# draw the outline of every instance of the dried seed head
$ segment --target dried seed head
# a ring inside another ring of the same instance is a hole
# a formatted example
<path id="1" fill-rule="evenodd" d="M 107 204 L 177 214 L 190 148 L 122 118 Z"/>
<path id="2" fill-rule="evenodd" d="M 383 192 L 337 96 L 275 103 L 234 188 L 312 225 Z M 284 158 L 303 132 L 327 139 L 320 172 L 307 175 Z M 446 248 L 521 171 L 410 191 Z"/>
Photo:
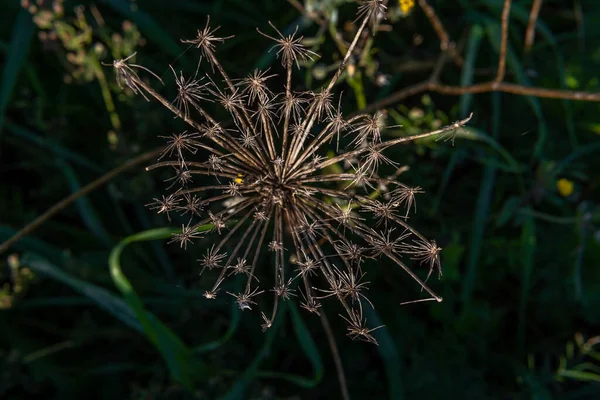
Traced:
<path id="1" fill-rule="evenodd" d="M 204 28 L 201 30 L 197 30 L 196 38 L 188 40 L 182 40 L 182 43 L 188 43 L 193 45 L 197 48 L 201 50 L 202 54 L 212 63 L 214 53 L 216 49 L 216 43 L 223 43 L 227 39 L 233 38 L 235 36 L 221 37 L 216 36 L 216 32 L 221 28 L 219 27 L 211 29 L 210 24 L 210 17 L 207 17 L 207 21 Z"/>
<path id="2" fill-rule="evenodd" d="M 202 237 L 203 235 L 202 233 L 197 231 L 197 226 L 192 226 L 188 225 L 182 225 L 181 233 L 174 234 L 172 238 L 169 243 L 178 242 L 181 248 L 187 249 L 187 244 L 192 243 L 193 245 L 193 240 Z"/>
<path id="3" fill-rule="evenodd" d="M 300 67 L 299 61 L 313 60 L 313 57 L 318 57 L 318 54 L 305 48 L 302 44 L 303 36 L 295 37 L 299 28 L 297 26 L 293 34 L 285 36 L 269 21 L 269 25 L 278 33 L 278 38 L 275 38 L 264 33 L 257 29 L 260 34 L 278 43 L 273 47 L 278 49 L 277 56 L 281 58 L 282 65 L 286 68 L 290 67 L 295 63 L 299 69 Z"/>
<path id="4" fill-rule="evenodd" d="M 170 217 L 169 212 L 177 208 L 178 204 L 180 200 L 173 194 L 170 195 L 165 197 L 163 194 L 162 199 L 154 198 L 154 202 L 147 205 L 151 210 L 157 210 L 157 214 L 166 214 L 170 222 Z"/>
<path id="5" fill-rule="evenodd" d="M 267 80 L 278 75 L 274 74 L 268 75 L 269 70 L 262 71 L 255 69 L 253 73 L 248 75 L 237 84 L 242 87 L 242 93 L 248 95 L 248 102 L 250 106 L 257 100 L 267 103 L 273 96 L 273 94 L 266 84 Z"/>
<path id="6" fill-rule="evenodd" d="M 225 253 L 220 253 L 218 246 L 217 248 L 213 245 L 199 261 L 202 267 L 201 274 L 205 269 L 209 269 L 209 270 L 222 267 L 221 263 L 227 254 Z"/>
<path id="7" fill-rule="evenodd" d="M 333 106 L 333 91 L 369 21 L 378 22 L 385 12 L 384 1 L 364 1 L 359 8 L 361 22 L 334 76 L 316 93 L 293 91 L 292 68 L 317 55 L 304 47 L 296 31 L 287 37 L 274 27 L 275 37 L 262 34 L 276 42 L 277 55 L 285 68 L 285 83 L 278 92 L 268 88 L 274 73 L 257 70 L 241 79 L 231 79 L 219 61 L 216 44 L 224 41 L 208 23 L 194 39 L 186 41 L 200 50 L 200 58 L 209 58 L 213 72 L 198 78 L 198 71 L 188 78 L 172 69 L 178 93 L 173 103 L 165 99 L 135 74 L 144 67 L 127 63 L 130 58 L 114 62 L 119 82 L 144 96 L 154 97 L 191 127 L 189 131 L 168 136 L 158 163 L 148 168 L 175 168 L 175 175 L 169 181 L 174 193 L 153 200 L 149 207 L 171 219 L 170 211 L 175 211 L 183 229 L 170 240 L 184 248 L 202 235 L 210 236 L 215 241 L 199 260 L 201 272 L 216 277 L 204 296 L 213 300 L 224 281 L 235 275 L 246 281 L 245 290 L 233 295 L 240 310 L 251 309 L 257 304 L 256 297 L 266 292 L 272 294 L 272 314 L 261 312 L 264 330 L 271 327 L 276 317 L 279 302 L 301 292 L 303 308 L 318 315 L 323 299 L 336 299 L 344 308 L 349 337 L 376 343 L 363 315 L 363 305 L 372 306 L 367 296 L 363 259 L 378 256 L 401 269 L 435 300 L 442 301 L 402 259 L 403 255 L 429 266 L 429 276 L 434 269 L 441 273 L 440 250 L 435 241 L 429 241 L 408 225 L 405 216 L 415 205 L 415 194 L 423 191 L 418 187 L 411 188 L 397 181 L 398 174 L 384 180 L 379 170 L 384 164 L 398 166 L 385 153 L 390 147 L 422 137 L 454 132 L 468 122 L 469 118 L 425 134 L 384 139 L 385 112 L 344 118 L 341 96 Z M 200 105 L 206 100 L 229 115 L 234 124 L 229 130 Z M 263 268 L 270 264 L 274 273 L 270 290 L 261 289 Z M 295 269 L 289 278 L 290 269 L 286 261 L 295 258 Z M 335 150 L 329 144 L 336 139 Z M 203 207 L 209 211 L 202 216 Z"/>

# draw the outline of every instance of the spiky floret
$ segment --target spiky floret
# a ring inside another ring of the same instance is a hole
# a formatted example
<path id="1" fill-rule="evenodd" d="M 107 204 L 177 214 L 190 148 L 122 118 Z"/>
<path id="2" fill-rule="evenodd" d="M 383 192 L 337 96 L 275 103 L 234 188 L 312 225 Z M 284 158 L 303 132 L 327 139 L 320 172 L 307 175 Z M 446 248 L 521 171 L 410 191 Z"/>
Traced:
<path id="1" fill-rule="evenodd" d="M 368 22 L 380 18 L 385 9 L 382 1 L 369 0 L 359 7 L 359 28 L 335 74 L 321 91 L 310 94 L 292 91 L 292 68 L 303 60 L 317 55 L 304 48 L 296 32 L 286 37 L 273 27 L 278 37 L 262 34 L 274 40 L 285 72 L 285 87 L 282 93 L 274 93 L 266 84 L 273 75 L 259 70 L 242 79 L 232 80 L 219 62 L 215 45 L 224 41 L 208 23 L 195 39 L 187 41 L 200 49 L 202 58 L 209 58 L 212 74 L 199 80 L 174 74 L 179 95 L 175 103 L 168 101 L 140 78 L 133 69 L 143 67 L 127 64 L 127 59 L 114 62 L 119 79 L 144 97 L 153 97 L 190 126 L 190 133 L 169 135 L 161 159 L 147 170 L 164 167 L 173 168 L 177 171 L 171 184 L 180 186 L 172 193 L 157 199 L 150 206 L 159 213 L 177 212 L 189 220 L 172 240 L 184 247 L 196 240 L 201 226 L 210 225 L 215 242 L 199 260 L 201 272 L 217 274 L 214 284 L 205 293 L 205 298 L 214 299 L 228 277 L 243 276 L 247 283 L 242 290 L 231 294 L 241 309 L 252 309 L 261 293 L 273 293 L 272 312 L 261 313 L 264 330 L 272 325 L 280 302 L 299 295 L 303 309 L 319 314 L 322 300 L 335 297 L 342 305 L 349 335 L 353 338 L 376 342 L 363 316 L 363 303 L 371 304 L 366 295 L 367 284 L 362 263 L 367 258 L 382 258 L 406 272 L 430 297 L 414 301 L 441 300 L 403 260 L 404 255 L 429 265 L 429 275 L 434 269 L 441 273 L 440 250 L 435 241 L 427 240 L 407 223 L 409 210 L 415 207 L 415 194 L 423 192 L 419 187 L 412 188 L 392 178 L 379 177 L 381 165 L 398 166 L 384 154 L 389 148 L 415 139 L 449 133 L 465 125 L 471 117 L 435 131 L 384 141 L 382 132 L 386 129 L 382 113 L 344 118 L 340 100 L 334 103 L 333 89 Z M 203 100 L 219 104 L 230 114 L 234 128 L 226 129 L 204 109 Z M 270 291 L 263 288 L 261 268 L 265 257 L 272 259 L 273 277 Z M 351 165 L 354 172 L 330 173 L 333 164 Z M 217 181 L 212 185 L 196 185 L 196 176 L 212 176 Z M 341 133 L 349 137 L 349 149 L 338 149 Z M 373 198 L 379 191 L 382 186 L 389 192 L 386 201 Z M 205 160 L 191 160 L 202 154 Z M 335 150 L 330 144 L 335 139 Z"/>

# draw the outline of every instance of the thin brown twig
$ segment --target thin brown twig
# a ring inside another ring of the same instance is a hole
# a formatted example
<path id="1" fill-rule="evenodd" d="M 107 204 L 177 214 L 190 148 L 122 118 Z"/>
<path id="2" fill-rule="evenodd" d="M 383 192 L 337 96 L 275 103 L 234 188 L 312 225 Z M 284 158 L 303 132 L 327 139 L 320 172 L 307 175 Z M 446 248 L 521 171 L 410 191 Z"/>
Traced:
<path id="1" fill-rule="evenodd" d="M 537 19 L 542 5 L 542 0 L 534 0 L 530 13 L 528 23 L 526 30 L 525 39 L 524 50 L 525 54 L 529 53 L 533 45 L 534 40 L 535 36 L 535 31 Z"/>
<path id="2" fill-rule="evenodd" d="M 339 353 L 335 339 L 327 318 L 323 311 L 319 313 L 322 325 L 325 331 L 334 362 L 336 367 L 341 393 L 344 400 L 350 400 L 350 397 L 348 389 L 342 362 Z"/>
<path id="3" fill-rule="evenodd" d="M 504 80 L 506 67 L 506 59 L 508 43 L 508 30 L 510 11 L 511 4 L 511 0 L 505 0 L 504 3 L 501 19 L 501 41 L 499 58 L 498 63 L 498 68 L 496 77 L 494 81 L 497 83 L 501 83 Z"/>
<path id="4" fill-rule="evenodd" d="M 113 178 L 123 172 L 150 160 L 156 157 L 164 149 L 160 148 L 149 151 L 138 156 L 116 167 L 102 176 L 61 200 L 48 209 L 34 220 L 28 224 L 3 243 L 0 246 L 0 254 L 4 253 L 13 245 L 25 236 L 32 232 L 60 211 L 81 197 L 100 187 L 108 182 Z"/>
<path id="5" fill-rule="evenodd" d="M 422 82 L 409 86 L 377 102 L 371 104 L 361 111 L 368 113 L 382 108 L 407 98 L 426 91 L 449 95 L 478 94 L 492 92 L 500 92 L 544 98 L 596 102 L 600 102 L 600 93 L 592 93 L 588 92 L 541 88 L 537 87 L 530 87 L 503 82 L 499 83 L 493 82 L 489 82 L 467 86 L 460 86 L 444 85 L 427 80 Z"/>
<path id="6" fill-rule="evenodd" d="M 468 86 L 457 86 L 441 84 L 437 79 L 445 60 L 443 52 L 430 78 L 419 83 L 404 88 L 377 102 L 368 105 L 362 112 L 370 112 L 382 108 L 423 92 L 436 92 L 441 94 L 450 95 L 476 94 L 492 92 L 501 92 L 543 98 L 594 102 L 600 102 L 600 93 L 543 88 L 539 87 L 530 87 L 511 83 L 503 82 L 506 72 L 505 68 L 508 44 L 508 29 L 511 0 L 505 0 L 502 15 L 501 46 L 496 77 L 491 81 L 481 83 Z"/>
<path id="7" fill-rule="evenodd" d="M 462 66 L 464 60 L 457 51 L 455 43 L 451 40 L 441 21 L 437 15 L 433 7 L 428 4 L 426 0 L 419 0 L 419 5 L 423 10 L 430 22 L 440 41 L 440 47 L 443 52 L 447 52 L 455 63 L 459 66 Z"/>
<path id="8" fill-rule="evenodd" d="M 312 12 L 308 12 L 302 4 L 297 0 L 287 0 L 293 7 L 297 9 L 300 14 L 315 22 L 319 25 L 323 25 L 327 22 L 326 20 L 316 13 Z"/>

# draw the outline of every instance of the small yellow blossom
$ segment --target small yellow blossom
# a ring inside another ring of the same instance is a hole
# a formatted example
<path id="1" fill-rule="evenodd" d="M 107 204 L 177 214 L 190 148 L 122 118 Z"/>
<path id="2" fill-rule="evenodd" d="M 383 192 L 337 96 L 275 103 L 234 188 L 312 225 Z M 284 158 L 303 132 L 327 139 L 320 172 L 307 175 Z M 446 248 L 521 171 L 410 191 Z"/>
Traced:
<path id="1" fill-rule="evenodd" d="M 240 172 L 234 180 L 237 184 L 244 184 L 244 174 L 241 173 Z"/>
<path id="2" fill-rule="evenodd" d="M 408 14 L 412 9 L 415 5 L 415 4 L 414 0 L 399 0 L 399 3 L 401 11 L 405 14 Z"/>
<path id="3" fill-rule="evenodd" d="M 557 188 L 561 196 L 566 197 L 572 194 L 574 189 L 574 183 L 568 179 L 562 178 L 561 179 L 557 181 Z"/>

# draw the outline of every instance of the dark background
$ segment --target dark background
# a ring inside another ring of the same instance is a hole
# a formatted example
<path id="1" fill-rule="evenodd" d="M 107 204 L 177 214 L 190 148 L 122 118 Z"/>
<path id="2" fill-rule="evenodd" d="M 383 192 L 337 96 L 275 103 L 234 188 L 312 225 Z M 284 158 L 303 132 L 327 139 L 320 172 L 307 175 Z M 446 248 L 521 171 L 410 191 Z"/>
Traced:
<path id="1" fill-rule="evenodd" d="M 404 125 L 386 132 L 385 137 L 426 131 L 474 112 L 469 128 L 459 132 L 455 143 L 428 140 L 401 147 L 388 156 L 409 169 L 399 179 L 425 189 L 410 224 L 442 246 L 443 278 L 428 283 L 445 301 L 398 306 L 400 302 L 419 297 L 418 289 L 401 270 L 378 260 L 366 263 L 369 296 L 376 308 L 365 312 L 371 326 L 386 325 L 375 333 L 379 346 L 349 340 L 334 301 L 324 303 L 340 352 L 352 398 L 600 399 L 600 257 L 599 158 L 600 110 L 598 103 L 543 99 L 503 93 L 454 96 L 420 93 L 386 107 L 392 124 Z M 320 320 L 291 303 L 274 328 L 263 334 L 259 312 L 239 312 L 225 295 L 212 302 L 201 297 L 208 284 L 201 279 L 197 262 L 209 241 L 184 251 L 162 239 L 129 245 L 118 258 L 121 240 L 146 230 L 178 225 L 144 207 L 165 188 L 161 172 L 144 172 L 147 161 L 129 169 L 67 207 L 0 256 L 0 398 L 96 399 L 286 399 L 341 398 L 335 368 Z M 166 109 L 118 87 L 112 68 L 100 65 L 137 52 L 135 60 L 170 81 L 169 64 L 193 74 L 199 53 L 179 42 L 204 26 L 207 14 L 223 36 L 236 35 L 217 48 L 219 58 L 232 77 L 242 77 L 257 67 L 281 71 L 268 42 L 254 28 L 269 32 L 268 21 L 288 32 L 298 25 L 322 58 L 295 73 L 295 82 L 309 89 L 320 87 L 340 56 L 331 33 L 350 38 L 356 5 L 341 1 L 320 1 L 322 19 L 336 11 L 337 22 L 323 30 L 285 1 L 100 0 L 95 2 L 56 2 L 31 3 L 25 10 L 14 0 L 0 5 L 0 243 L 62 199 L 111 170 L 163 144 L 159 137 L 184 128 Z M 540 87 L 598 92 L 600 88 L 600 1 L 544 0 L 532 50 L 524 53 L 524 37 L 532 1 L 515 0 L 511 10 L 506 81 Z M 340 83 L 347 114 L 428 77 L 439 55 L 439 39 L 418 5 L 404 16 L 390 0 L 387 30 L 377 33 L 371 51 L 352 78 Z M 448 60 L 439 79 L 448 84 L 488 81 L 496 74 L 501 0 L 430 1 L 465 59 L 462 68 Z M 170 229 L 151 231 L 147 238 L 168 238 Z M 172 85 L 162 90 L 172 99 Z"/>

